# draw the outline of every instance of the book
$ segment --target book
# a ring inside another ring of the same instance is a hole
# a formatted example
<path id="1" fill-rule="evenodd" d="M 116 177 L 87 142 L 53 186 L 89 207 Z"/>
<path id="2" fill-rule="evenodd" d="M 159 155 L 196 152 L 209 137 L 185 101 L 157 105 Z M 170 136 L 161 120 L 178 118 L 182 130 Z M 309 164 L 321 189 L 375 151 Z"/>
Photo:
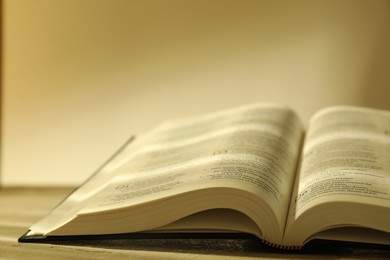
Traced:
<path id="1" fill-rule="evenodd" d="M 305 128 L 298 115 L 290 108 L 278 104 L 258 103 L 194 117 L 170 120 L 159 125 L 149 132 L 130 140 L 91 177 L 48 214 L 19 238 L 20 242 L 44 242 L 51 239 L 84 236 L 136 234 L 202 233 L 242 233 L 254 235 L 268 245 L 283 249 L 299 249 L 312 239 L 324 239 L 390 245 L 390 111 L 352 106 L 333 106 L 322 109 L 313 115 Z"/>

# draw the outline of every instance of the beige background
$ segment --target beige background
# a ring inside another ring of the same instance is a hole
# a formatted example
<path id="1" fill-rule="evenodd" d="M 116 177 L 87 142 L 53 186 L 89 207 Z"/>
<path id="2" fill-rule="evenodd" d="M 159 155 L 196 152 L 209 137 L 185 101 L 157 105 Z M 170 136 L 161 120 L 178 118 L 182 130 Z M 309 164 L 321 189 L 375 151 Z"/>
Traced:
<path id="1" fill-rule="evenodd" d="M 168 118 L 198 114 L 252 102 L 269 101 L 289 105 L 299 113 L 305 123 L 316 110 L 334 104 L 351 104 L 390 109 L 390 1 L 260 1 L 238 0 L 157 1 L 144 0 L 134 1 L 106 0 L 3 0 L 3 52 L 2 162 L 1 185 L 77 185 L 89 175 L 132 134 L 141 133 Z"/>

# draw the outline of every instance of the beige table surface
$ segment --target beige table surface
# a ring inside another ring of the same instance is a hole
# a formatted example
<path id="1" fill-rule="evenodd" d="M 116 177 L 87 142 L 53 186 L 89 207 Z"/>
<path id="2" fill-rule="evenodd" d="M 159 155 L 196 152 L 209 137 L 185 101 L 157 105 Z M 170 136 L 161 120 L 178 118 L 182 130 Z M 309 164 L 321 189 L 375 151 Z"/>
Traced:
<path id="1" fill-rule="evenodd" d="M 211 259 L 267 259 L 271 258 L 282 259 L 316 259 L 320 258 L 329 259 L 390 259 L 390 249 L 382 248 L 372 248 L 321 243 L 310 246 L 298 253 L 288 254 L 273 250 L 259 243 L 253 239 L 190 239 L 143 239 L 108 241 L 104 240 L 96 241 L 83 241 L 67 245 L 18 243 L 17 239 L 34 223 L 44 216 L 72 190 L 71 188 L 2 188 L 0 192 L 0 259 L 123 259 Z"/>

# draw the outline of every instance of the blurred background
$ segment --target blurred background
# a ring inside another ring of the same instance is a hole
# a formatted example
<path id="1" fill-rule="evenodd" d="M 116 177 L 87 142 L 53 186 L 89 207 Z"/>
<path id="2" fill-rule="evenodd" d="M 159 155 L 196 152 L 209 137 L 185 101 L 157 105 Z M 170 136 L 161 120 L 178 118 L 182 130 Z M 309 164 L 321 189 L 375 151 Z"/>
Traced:
<path id="1" fill-rule="evenodd" d="M 306 125 L 312 113 L 323 107 L 337 104 L 360 105 L 390 110 L 390 1 L 352 0 L 322 1 L 176 0 L 2 0 L 2 45 L 1 170 L 0 182 L 2 186 L 44 185 L 76 185 L 81 183 L 133 134 L 141 134 L 167 119 L 200 114 L 254 102 L 274 102 L 293 107 Z"/>

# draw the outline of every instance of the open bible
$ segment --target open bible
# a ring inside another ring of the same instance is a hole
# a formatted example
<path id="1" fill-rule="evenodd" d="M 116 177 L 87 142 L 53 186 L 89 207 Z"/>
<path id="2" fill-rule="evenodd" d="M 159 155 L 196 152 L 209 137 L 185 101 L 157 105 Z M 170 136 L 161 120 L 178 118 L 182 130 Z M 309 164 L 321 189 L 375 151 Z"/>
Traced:
<path id="1" fill-rule="evenodd" d="M 166 233 L 171 232 L 229 232 L 248 233 L 256 236 L 269 245 L 284 249 L 299 249 L 309 241 L 316 238 L 390 245 L 390 112 L 368 108 L 341 106 L 322 109 L 312 116 L 306 131 L 294 111 L 284 106 L 260 103 L 195 117 L 168 121 L 125 145 L 87 181 L 71 194 L 48 215 L 30 228 L 28 232 L 20 238 L 19 242 L 44 242 L 48 238 L 90 235 L 109 235 L 142 232 Z"/>

